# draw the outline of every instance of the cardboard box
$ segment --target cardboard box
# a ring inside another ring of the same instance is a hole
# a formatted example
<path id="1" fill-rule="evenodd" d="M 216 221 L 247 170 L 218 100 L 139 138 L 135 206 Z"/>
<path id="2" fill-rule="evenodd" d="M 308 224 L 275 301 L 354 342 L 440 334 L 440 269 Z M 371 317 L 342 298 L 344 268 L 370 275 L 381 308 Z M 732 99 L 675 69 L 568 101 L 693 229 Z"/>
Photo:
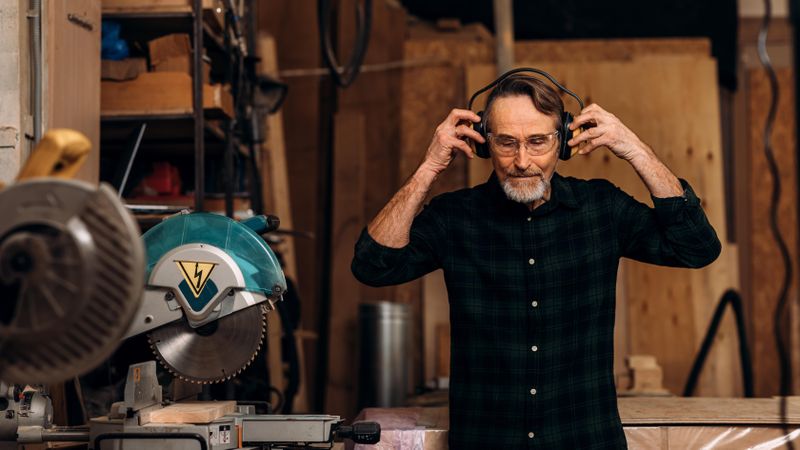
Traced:
<path id="1" fill-rule="evenodd" d="M 179 71 L 187 73 L 191 73 L 191 59 L 192 51 L 190 37 L 188 34 L 171 34 L 149 41 L 148 46 L 150 58 L 151 71 Z"/>
<path id="2" fill-rule="evenodd" d="M 101 86 L 101 112 L 103 116 L 126 115 L 173 114 L 183 114 L 192 112 L 192 77 L 186 73 L 176 72 L 149 72 L 141 74 L 138 78 L 128 81 L 102 81 Z M 214 110 L 232 117 L 234 113 L 233 102 L 230 92 L 221 85 L 213 85 L 203 84 L 203 107 L 207 110 Z"/>
<path id="3" fill-rule="evenodd" d="M 127 58 L 120 61 L 101 59 L 101 79 L 106 80 L 123 81 L 135 79 L 142 73 L 147 72 L 147 63 L 145 58 Z"/>
<path id="4" fill-rule="evenodd" d="M 193 67 L 192 52 L 190 38 L 188 34 L 171 34 L 149 41 L 148 43 L 151 71 L 156 72 L 183 72 L 191 75 L 193 72 Z M 203 60 L 203 79 L 206 83 L 210 78 L 211 67 L 209 61 Z"/>

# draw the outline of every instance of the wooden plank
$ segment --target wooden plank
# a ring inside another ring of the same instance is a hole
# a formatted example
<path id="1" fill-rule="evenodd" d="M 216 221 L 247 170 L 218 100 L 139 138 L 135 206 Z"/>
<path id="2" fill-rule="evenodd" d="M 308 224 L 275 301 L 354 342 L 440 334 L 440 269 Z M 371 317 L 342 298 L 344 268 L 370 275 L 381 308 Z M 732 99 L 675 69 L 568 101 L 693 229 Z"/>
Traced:
<path id="1" fill-rule="evenodd" d="M 723 424 L 777 425 L 781 424 L 780 402 L 777 398 L 642 398 L 618 398 L 618 407 L 623 426 L 642 424 Z M 792 396 L 787 403 L 787 424 L 800 424 L 800 399 Z"/>
<path id="2" fill-rule="evenodd" d="M 735 249 L 726 242 L 719 113 L 715 62 L 709 58 L 664 55 L 657 57 L 642 57 L 626 62 L 552 63 L 539 61 L 523 62 L 519 65 L 538 67 L 547 71 L 584 98 L 586 104 L 596 102 L 619 117 L 646 142 L 650 143 L 665 163 L 680 176 L 687 179 L 703 200 L 704 209 L 723 242 L 723 254 L 717 262 L 701 270 L 672 269 L 647 265 L 624 260 L 624 290 L 626 294 L 630 347 L 619 352 L 655 355 L 664 369 L 664 384 L 671 392 L 681 392 L 698 347 L 717 301 L 726 289 L 738 287 L 738 274 Z M 740 392 L 740 374 L 735 351 L 737 344 L 731 318 L 726 317 L 698 386 L 698 393 L 709 395 L 734 395 Z M 646 188 L 629 165 L 606 151 L 598 151 L 586 157 L 574 159 L 559 166 L 560 173 L 581 178 L 607 178 L 641 201 L 650 202 Z M 494 66 L 471 66 L 467 73 L 468 85 L 475 89 L 494 79 Z M 473 161 L 470 168 L 471 185 L 483 182 L 492 170 L 489 161 Z M 565 101 L 568 110 L 577 111 L 575 102 Z"/>
<path id="3" fill-rule="evenodd" d="M 301 231 L 315 231 L 320 220 L 318 186 L 318 161 L 320 149 L 319 134 L 319 93 L 320 79 L 313 77 L 301 77 L 283 80 L 289 85 L 289 93 L 281 109 L 283 115 L 287 166 L 290 194 L 291 213 L 294 229 Z M 276 0 L 258 3 L 258 29 L 270 33 L 276 40 L 278 55 L 278 66 L 285 69 L 320 67 L 320 53 L 318 27 L 308 25 L 315 22 L 316 12 L 316 3 L 290 0 Z M 301 281 L 297 286 L 302 304 L 301 327 L 315 333 L 319 330 L 319 301 L 318 296 L 317 245 L 315 239 L 295 239 L 295 246 L 297 278 Z M 317 345 L 328 345 L 313 341 L 305 341 L 307 368 L 301 375 L 312 389 L 312 410 L 321 410 L 322 399 L 316 397 L 317 386 L 324 381 L 325 374 L 317 371 Z"/>
<path id="4" fill-rule="evenodd" d="M 437 378 L 442 377 L 450 377 L 450 347 L 451 332 L 449 324 L 441 324 L 436 327 L 437 344 L 437 364 L 436 368 Z"/>
<path id="5" fill-rule="evenodd" d="M 424 377 L 426 383 L 435 380 L 442 374 L 443 350 L 439 334 L 440 327 L 449 325 L 449 305 L 443 271 L 438 270 L 424 277 L 422 294 L 423 300 L 423 312 L 422 316 L 424 329 L 424 352 L 425 356 L 424 363 L 425 368 Z M 449 339 L 446 344 L 448 353 L 446 361 L 449 375 Z"/>
<path id="6" fill-rule="evenodd" d="M 183 114 L 192 112 L 192 77 L 188 73 L 176 72 L 147 72 L 139 75 L 136 79 L 125 81 L 101 81 L 101 88 L 100 107 L 104 116 L 162 114 Z M 213 85 L 203 84 L 203 108 L 208 113 L 223 114 L 231 118 L 234 112 L 232 96 L 228 90 L 221 85 Z"/>
<path id="7" fill-rule="evenodd" d="M 763 69 L 749 69 L 745 75 L 747 122 L 741 126 L 747 130 L 747 149 L 740 167 L 738 183 L 746 187 L 737 204 L 746 204 L 745 214 L 739 235 L 739 245 L 748 249 L 747 259 L 742 260 L 743 278 L 748 280 L 744 294 L 746 313 L 748 317 L 756 396 L 778 395 L 780 370 L 774 335 L 774 316 L 784 271 L 782 259 L 770 228 L 770 207 L 773 182 L 768 168 L 763 146 L 764 124 L 769 106 L 769 82 Z M 771 141 L 780 176 L 781 198 L 778 207 L 779 228 L 788 247 L 793 265 L 792 282 L 788 295 L 789 303 L 795 303 L 797 298 L 798 268 L 798 250 L 797 171 L 794 95 L 794 71 L 788 67 L 777 70 L 781 95 Z M 786 324 L 795 329 L 796 320 L 788 320 Z M 797 349 L 796 339 L 790 348 Z M 785 317 L 789 316 L 788 308 Z"/>
<path id="8" fill-rule="evenodd" d="M 190 423 L 209 423 L 227 414 L 234 413 L 236 406 L 236 401 L 220 401 L 218 402 L 189 402 L 172 404 L 163 408 L 152 411 L 149 415 L 149 423 L 162 423 L 166 424 L 171 423 L 177 424 Z"/>
<path id="9" fill-rule="evenodd" d="M 43 30 L 44 36 L 44 57 L 43 130 L 54 128 L 72 128 L 85 134 L 93 144 L 91 153 L 75 178 L 97 184 L 99 177 L 100 88 L 98 84 L 100 77 L 100 41 L 101 15 L 100 0 L 56 0 L 42 4 L 45 11 Z M 90 30 L 67 18 L 76 16 L 81 22 L 90 25 Z"/>
<path id="10" fill-rule="evenodd" d="M 596 61 L 600 62 L 617 61 L 628 61 L 641 56 L 674 55 L 692 55 L 700 57 L 711 57 L 711 44 L 708 38 L 637 38 L 635 39 L 584 39 L 515 41 L 515 61 L 582 62 Z"/>
<path id="11" fill-rule="evenodd" d="M 360 284 L 351 273 L 350 266 L 353 255 L 353 243 L 357 240 L 366 220 L 364 216 L 364 203 L 366 152 L 366 120 L 363 113 L 356 111 L 341 111 L 334 116 L 333 194 L 331 281 L 330 339 L 324 345 L 328 345 L 329 359 L 325 405 L 326 413 L 340 415 L 344 417 L 354 417 L 357 412 L 357 380 L 358 376 L 357 361 L 350 356 L 357 354 L 352 350 L 357 348 L 357 317 L 358 305 L 361 301 Z"/>
<path id="12" fill-rule="evenodd" d="M 263 143 L 261 152 L 262 189 L 265 205 L 272 208 L 266 212 L 276 214 L 281 219 L 281 229 L 294 230 L 294 222 L 292 218 L 291 199 L 286 154 L 286 145 L 284 134 L 283 112 L 279 111 L 266 117 L 267 140 Z M 278 314 L 271 314 L 269 320 L 269 355 L 272 384 L 283 390 L 286 384 L 281 357 L 281 343 L 282 329 Z M 257 69 L 260 74 L 278 78 L 278 60 L 277 49 L 274 37 L 267 34 L 260 34 L 258 40 L 258 53 L 261 60 Z M 279 248 L 284 260 L 284 271 L 287 276 L 299 284 L 295 250 L 295 238 L 285 234 Z M 294 401 L 293 410 L 307 411 L 309 408 L 307 394 L 307 381 L 305 376 L 301 376 L 300 386 Z"/>
<path id="13" fill-rule="evenodd" d="M 338 110 L 359 110 L 365 112 L 366 127 L 365 186 L 363 207 L 365 220 L 362 227 L 381 210 L 404 182 L 404 178 L 399 176 L 398 160 L 401 152 L 402 123 L 397 120 L 402 106 L 402 96 L 396 95 L 401 89 L 404 72 L 398 69 L 370 72 L 362 72 L 350 87 L 339 91 Z M 373 1 L 372 24 L 369 46 L 365 58 L 365 64 L 382 64 L 403 59 L 404 46 L 407 18 L 405 10 L 397 4 L 386 0 Z M 408 304 L 414 317 L 420 317 L 422 306 L 420 291 L 420 283 L 416 281 L 397 286 L 377 288 L 361 285 L 361 298 L 365 301 L 377 301 L 386 300 Z M 356 37 L 355 15 L 347 13 L 353 9 L 358 0 L 344 0 L 339 4 L 338 29 L 339 56 L 349 55 Z M 411 343 L 409 359 L 412 367 L 408 385 L 409 391 L 423 383 L 423 334 L 421 325 L 411 328 Z"/>
<path id="14" fill-rule="evenodd" d="M 134 12 L 191 12 L 192 4 L 192 0 L 149 0 L 145 1 L 131 0 L 102 0 L 102 7 L 103 13 Z"/>

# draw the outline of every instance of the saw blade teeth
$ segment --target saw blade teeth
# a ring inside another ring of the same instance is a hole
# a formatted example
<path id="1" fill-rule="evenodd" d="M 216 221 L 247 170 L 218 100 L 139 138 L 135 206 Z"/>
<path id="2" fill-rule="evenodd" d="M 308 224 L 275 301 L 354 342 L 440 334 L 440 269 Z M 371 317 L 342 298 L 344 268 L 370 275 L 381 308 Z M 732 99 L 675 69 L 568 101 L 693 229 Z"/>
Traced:
<path id="1" fill-rule="evenodd" d="M 246 309 L 221 318 L 219 338 L 211 337 L 212 341 L 202 341 L 210 337 L 198 337 L 185 321 L 178 321 L 152 331 L 147 336 L 151 349 L 160 363 L 164 367 L 174 376 L 187 382 L 204 385 L 222 382 L 235 378 L 251 365 L 262 348 L 266 339 L 267 317 L 263 305 L 257 305 L 258 310 Z M 227 348 L 229 346 L 245 349 L 249 346 L 250 354 L 240 354 L 241 358 L 238 363 L 234 358 L 229 358 L 228 362 L 222 365 L 222 370 L 216 374 L 208 371 L 208 361 L 193 359 L 184 355 L 183 350 L 193 351 L 209 347 L 213 349 Z M 250 335 L 238 333 L 230 334 L 231 330 L 240 331 L 250 329 Z M 181 370 L 169 361 L 174 361 L 183 366 L 185 370 Z M 176 338 L 180 338 L 181 344 L 175 345 Z M 185 344 L 184 338 L 189 340 L 193 345 Z M 233 339 L 228 341 L 221 341 L 217 339 Z"/>

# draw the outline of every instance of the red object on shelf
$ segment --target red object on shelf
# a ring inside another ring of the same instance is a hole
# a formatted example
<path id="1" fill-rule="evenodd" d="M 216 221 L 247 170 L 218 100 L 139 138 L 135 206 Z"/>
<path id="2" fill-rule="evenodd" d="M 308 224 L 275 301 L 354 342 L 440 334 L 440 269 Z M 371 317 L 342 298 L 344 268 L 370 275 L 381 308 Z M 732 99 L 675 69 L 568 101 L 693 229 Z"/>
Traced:
<path id="1" fill-rule="evenodd" d="M 157 162 L 153 164 L 152 173 L 140 183 L 136 190 L 140 194 L 148 196 L 158 195 L 165 196 L 176 196 L 180 194 L 182 185 L 180 175 L 177 167 L 167 162 Z"/>

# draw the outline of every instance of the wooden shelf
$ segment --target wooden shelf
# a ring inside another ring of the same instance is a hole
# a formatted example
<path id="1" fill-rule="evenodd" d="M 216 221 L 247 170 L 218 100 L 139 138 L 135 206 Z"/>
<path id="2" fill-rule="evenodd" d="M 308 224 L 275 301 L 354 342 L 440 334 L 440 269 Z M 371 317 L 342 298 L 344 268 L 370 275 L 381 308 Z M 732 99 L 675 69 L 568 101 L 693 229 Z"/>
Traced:
<path id="1" fill-rule="evenodd" d="M 126 19 L 141 18 L 149 19 L 158 18 L 190 17 L 193 15 L 191 6 L 166 6 L 162 7 L 156 6 L 144 6 L 142 7 L 103 7 L 102 12 L 103 18 L 122 18 Z"/>
<path id="2" fill-rule="evenodd" d="M 153 114 L 144 115 L 107 116 L 102 118 L 101 135 L 100 139 L 102 151 L 114 154 L 126 148 L 130 134 L 136 129 L 139 123 L 144 122 L 148 124 L 141 146 L 144 154 L 187 155 L 193 152 L 194 123 L 192 114 L 159 115 Z M 205 132 L 206 151 L 209 156 L 223 154 L 225 147 L 225 131 L 219 123 L 206 121 L 204 126 Z M 249 148 L 243 145 L 238 145 L 237 150 L 242 157 L 249 157 Z"/>

